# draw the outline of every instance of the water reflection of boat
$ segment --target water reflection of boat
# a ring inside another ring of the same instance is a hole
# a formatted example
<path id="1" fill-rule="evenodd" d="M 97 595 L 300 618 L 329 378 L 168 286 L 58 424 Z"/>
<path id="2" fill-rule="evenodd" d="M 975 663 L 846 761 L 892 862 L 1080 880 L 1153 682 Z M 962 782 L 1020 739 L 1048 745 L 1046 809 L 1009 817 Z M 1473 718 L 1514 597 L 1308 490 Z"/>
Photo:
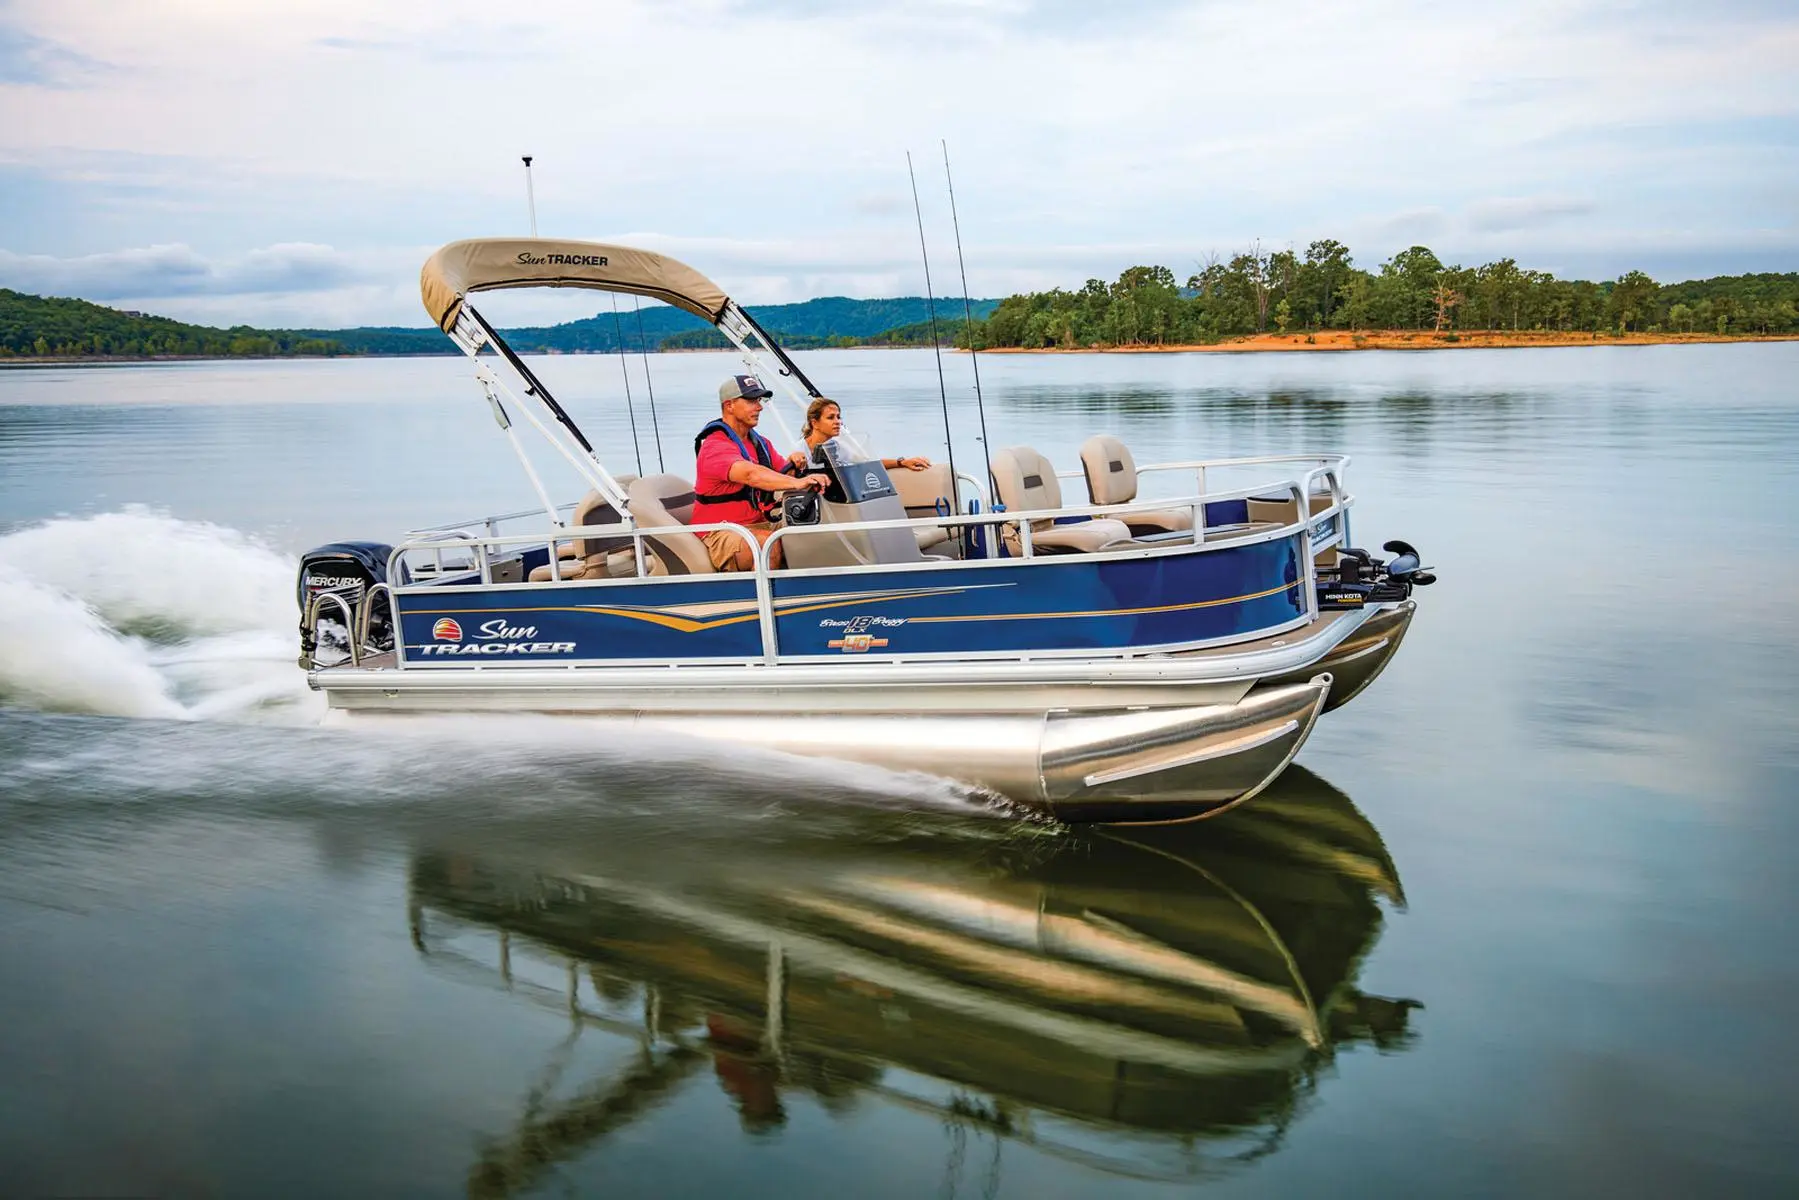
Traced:
<path id="1" fill-rule="evenodd" d="M 1260 806 L 1222 829 L 1174 827 L 1089 838 L 1010 840 L 961 856 L 906 841 L 734 858 L 701 883 L 659 880 L 625 854 L 564 848 L 531 857 L 432 850 L 416 857 L 411 881 L 414 943 L 433 964 L 467 972 L 642 1046 L 625 1071 L 553 1102 L 540 1093 L 514 1133 L 493 1143 L 471 1175 L 471 1192 L 491 1196 L 530 1186 L 549 1164 L 576 1157 L 698 1076 L 713 1075 L 749 1130 L 778 1124 L 796 1091 L 834 1110 L 866 1097 L 932 1113 L 960 1128 L 1130 1175 L 1185 1178 L 1275 1146 L 1336 1047 L 1364 1041 L 1391 1048 L 1407 1040 L 1409 1001 L 1368 996 L 1356 987 L 1357 968 L 1382 928 L 1381 900 L 1402 903 L 1399 878 L 1377 832 L 1346 797 L 1306 771 L 1290 771 Z"/>

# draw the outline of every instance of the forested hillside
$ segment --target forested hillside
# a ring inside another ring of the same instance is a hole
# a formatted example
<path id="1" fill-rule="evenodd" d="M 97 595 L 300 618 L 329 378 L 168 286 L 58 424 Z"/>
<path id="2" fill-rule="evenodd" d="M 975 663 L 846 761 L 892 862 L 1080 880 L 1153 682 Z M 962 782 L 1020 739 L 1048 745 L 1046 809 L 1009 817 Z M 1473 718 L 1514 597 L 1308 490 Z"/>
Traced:
<path id="1" fill-rule="evenodd" d="M 244 326 L 222 329 L 183 323 L 171 319 L 121 311 L 80 300 L 43 298 L 0 288 L 0 357 L 181 355 L 227 357 L 328 355 L 346 352 L 333 335 L 295 331 L 261 330 Z"/>
<path id="2" fill-rule="evenodd" d="M 633 351 L 646 344 L 651 348 L 690 349 L 725 347 L 725 339 L 704 321 L 681 310 L 662 305 L 646 306 L 638 314 L 629 298 L 621 297 L 616 324 L 609 306 L 596 316 L 549 327 L 506 330 L 507 339 L 520 351 L 613 352 L 622 344 Z M 927 321 L 929 313 L 925 297 L 864 300 L 844 297 L 825 297 L 792 304 L 751 306 L 748 310 L 755 320 L 787 346 L 794 349 L 863 344 L 901 326 Z M 959 324 L 961 301 L 938 300 L 938 320 L 947 327 L 952 306 Z M 991 312 L 999 302 L 991 299 L 972 302 L 977 319 Z M 640 315 L 643 327 L 641 338 L 637 327 Z"/>
<path id="3" fill-rule="evenodd" d="M 977 331 L 980 346 L 1041 348 L 1205 343 L 1236 335 L 1325 329 L 1429 329 L 1449 334 L 1467 330 L 1715 333 L 1744 335 L 1799 332 L 1799 274 L 1733 276 L 1662 286 L 1639 270 L 1603 283 L 1563 279 L 1520 267 L 1510 258 L 1472 268 L 1444 264 L 1428 247 L 1411 246 L 1369 271 L 1356 267 L 1348 248 L 1335 240 L 1314 241 L 1304 253 L 1252 251 L 1202 264 L 1182 283 L 1167 266 L 1132 266 L 1110 284 L 1093 278 L 1077 291 L 1057 290 L 1007 297 Z"/>
<path id="4" fill-rule="evenodd" d="M 374 327 L 334 330 L 215 329 L 71 299 L 49 299 L 0 289 L 0 357 L 146 357 L 169 356 L 252 357 L 307 355 L 433 355 L 457 353 L 451 341 L 435 328 Z M 750 308 L 756 320 L 792 348 L 929 342 L 911 326 L 927 318 L 926 300 L 914 297 L 870 300 L 829 297 L 799 303 Z M 661 304 L 645 305 L 639 314 L 626 298 L 616 322 L 609 306 L 599 315 L 559 325 L 504 330 L 507 340 L 522 352 L 616 352 L 622 344 L 628 351 L 724 347 L 724 338 L 699 318 Z M 939 321 L 946 340 L 951 332 L 951 302 L 938 302 Z M 976 317 L 992 311 L 998 300 L 974 301 Z M 954 325 L 961 323 L 961 302 L 954 301 Z"/>

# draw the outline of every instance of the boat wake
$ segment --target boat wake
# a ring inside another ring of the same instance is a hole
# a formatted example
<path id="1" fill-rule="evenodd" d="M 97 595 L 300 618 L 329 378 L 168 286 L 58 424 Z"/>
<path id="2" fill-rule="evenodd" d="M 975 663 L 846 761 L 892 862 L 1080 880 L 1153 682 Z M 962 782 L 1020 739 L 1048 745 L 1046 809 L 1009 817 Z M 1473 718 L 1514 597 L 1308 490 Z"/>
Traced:
<path id="1" fill-rule="evenodd" d="M 1011 806 L 978 789 L 929 776 L 652 735 L 609 744 L 580 722 L 546 717 L 439 717 L 398 720 L 375 730 L 319 730 L 327 708 L 296 663 L 295 560 L 229 528 L 132 507 L 117 512 L 48 521 L 0 535 L 0 707 L 13 710 L 0 745 L 18 794 L 172 804 L 184 797 L 228 798 L 234 811 L 369 803 L 476 809 L 497 799 L 515 816 L 524 808 L 561 816 L 596 806 L 612 821 L 627 807 L 775 816 L 792 805 L 825 802 L 978 815 L 1016 816 Z M 695 803 L 695 791 L 719 796 L 717 804 Z M 290 726 L 253 733 L 244 725 Z"/>
<path id="2" fill-rule="evenodd" d="M 317 724 L 325 708 L 295 663 L 294 560 L 226 527 L 175 518 L 136 506 L 116 512 L 44 522 L 0 536 L 0 704 L 43 710 L 115 716 Z"/>

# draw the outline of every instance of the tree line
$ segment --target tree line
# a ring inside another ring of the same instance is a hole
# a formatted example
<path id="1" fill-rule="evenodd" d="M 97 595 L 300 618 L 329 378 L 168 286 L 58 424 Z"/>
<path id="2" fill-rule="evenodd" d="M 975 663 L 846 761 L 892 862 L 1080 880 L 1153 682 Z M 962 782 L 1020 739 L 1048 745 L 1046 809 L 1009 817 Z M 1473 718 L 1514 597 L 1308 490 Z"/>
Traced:
<path id="1" fill-rule="evenodd" d="M 75 299 L 43 298 L 0 288 L 0 358 L 35 357 L 141 357 L 174 356 L 234 357 L 318 356 L 346 353 L 342 344 L 309 331 L 262 330 L 244 326 L 222 329 L 184 323 L 170 319 L 122 311 Z"/>
<path id="2" fill-rule="evenodd" d="M 1058 289 L 1007 297 L 972 331 L 976 347 L 1043 348 L 1202 344 L 1234 336 L 1326 330 L 1428 330 L 1450 337 L 1473 331 L 1679 332 L 1752 335 L 1799 332 L 1799 273 L 1747 275 L 1663 285 L 1636 269 L 1610 281 L 1563 280 L 1505 258 L 1476 267 L 1444 264 L 1427 246 L 1410 246 L 1369 271 L 1356 266 L 1347 245 L 1323 238 L 1300 252 L 1253 247 L 1227 259 L 1209 255 L 1183 283 L 1166 266 L 1132 266 L 1111 283 L 1091 278 L 1077 291 Z M 958 344 L 968 344 L 968 332 L 957 331 Z"/>

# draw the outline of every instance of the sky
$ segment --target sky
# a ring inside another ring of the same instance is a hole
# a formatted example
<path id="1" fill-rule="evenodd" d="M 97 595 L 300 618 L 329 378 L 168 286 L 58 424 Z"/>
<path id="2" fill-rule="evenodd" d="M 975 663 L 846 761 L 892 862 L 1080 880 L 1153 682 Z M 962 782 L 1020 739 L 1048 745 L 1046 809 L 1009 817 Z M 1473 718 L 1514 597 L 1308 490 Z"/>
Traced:
<path id="1" fill-rule="evenodd" d="M 820 0 L 255 0 L 0 0 L 0 285 L 218 324 L 425 326 L 416 271 L 434 247 L 455 238 L 528 232 L 522 154 L 534 154 L 538 227 L 543 235 L 622 242 L 675 254 L 748 304 L 921 294 L 925 286 L 906 159 L 913 159 L 936 293 L 960 293 L 941 145 L 950 151 L 970 291 L 983 297 L 1112 277 L 1134 263 L 1166 264 L 1183 280 L 1210 256 L 1341 239 L 1365 268 L 1414 243 L 1467 266 L 1503 257 L 1568 278 L 1611 278 L 1636 267 L 1664 281 L 1759 270 L 1799 271 L 1799 4 L 1788 0 L 1521 0 L 1485 6 L 1387 0 L 1269 5 L 1227 0 L 918 0 L 894 6 Z M 496 317 L 519 324 L 591 313 L 592 296 L 515 292 Z"/>

